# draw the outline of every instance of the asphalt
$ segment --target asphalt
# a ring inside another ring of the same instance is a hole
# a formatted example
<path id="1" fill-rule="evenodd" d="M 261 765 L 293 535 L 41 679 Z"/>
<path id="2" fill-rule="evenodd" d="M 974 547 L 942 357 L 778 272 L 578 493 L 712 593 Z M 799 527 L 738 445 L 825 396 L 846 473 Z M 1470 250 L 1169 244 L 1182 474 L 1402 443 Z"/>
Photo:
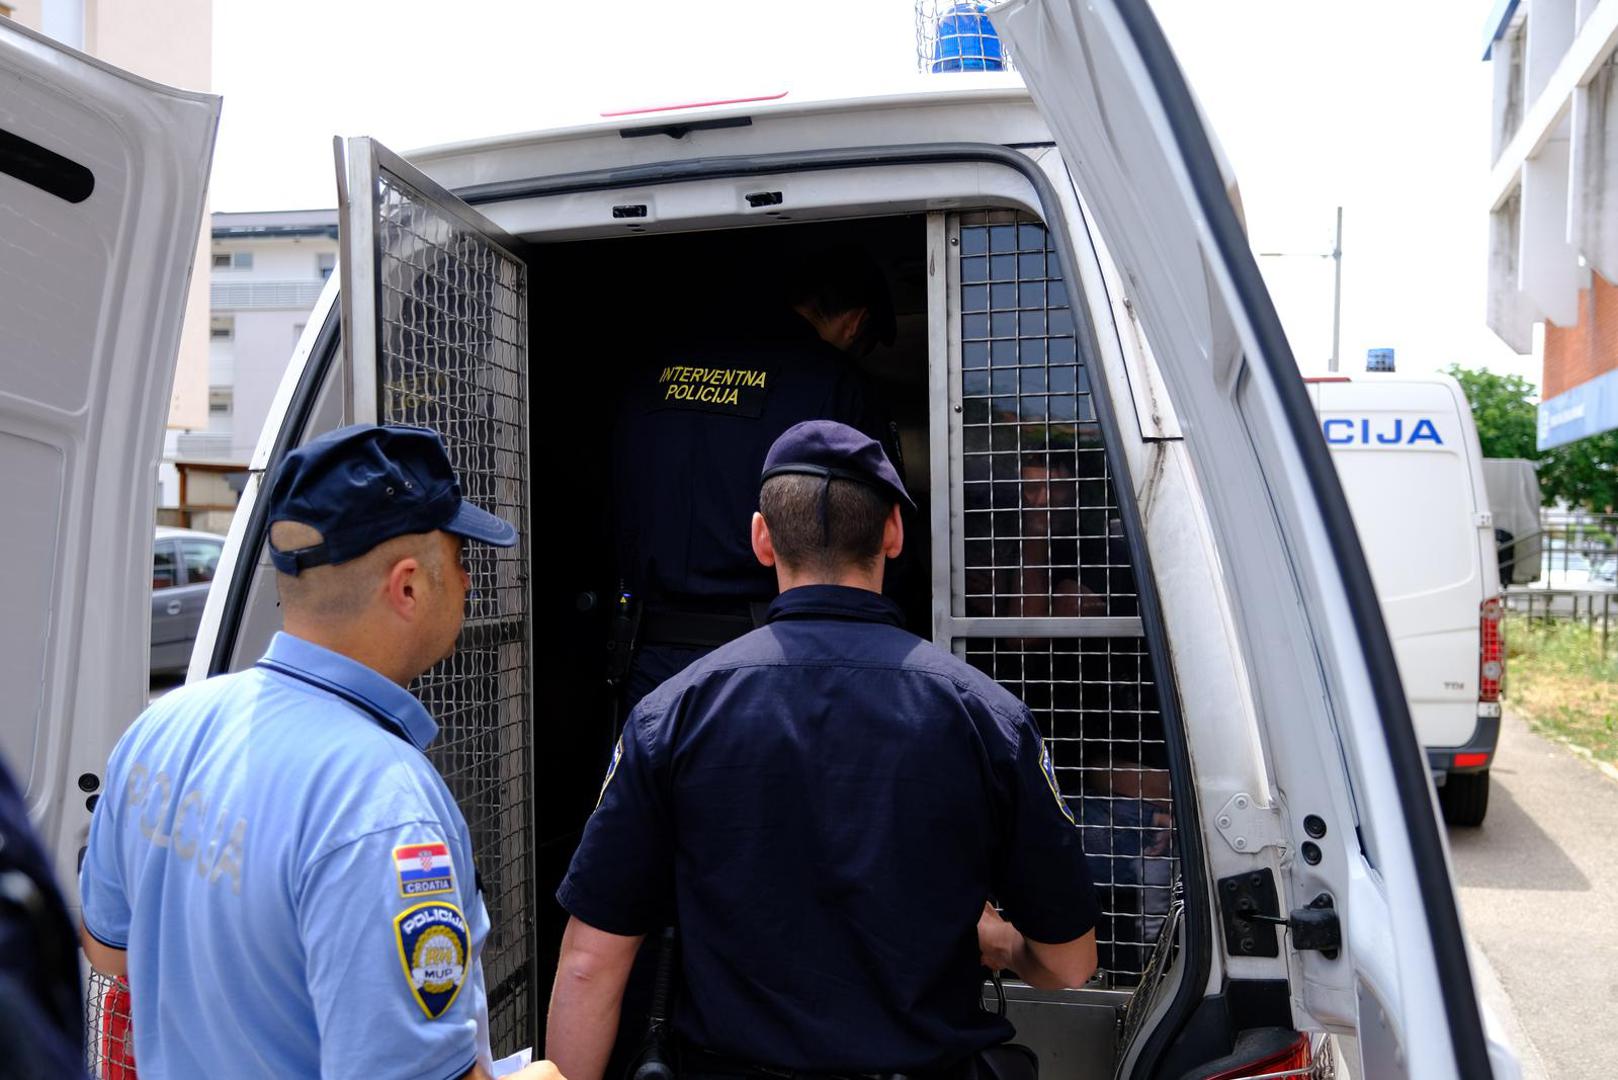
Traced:
<path id="1" fill-rule="evenodd" d="M 1537 736 L 1508 712 L 1503 724 L 1500 748 L 1492 772 L 1489 812 L 1480 829 L 1449 829 L 1452 864 L 1464 921 L 1473 945 L 1481 998 L 1495 1013 L 1522 1060 L 1524 1078 L 1618 1077 L 1618 1040 L 1612 1037 L 1613 1017 L 1618 1014 L 1618 780 L 1558 743 Z"/>

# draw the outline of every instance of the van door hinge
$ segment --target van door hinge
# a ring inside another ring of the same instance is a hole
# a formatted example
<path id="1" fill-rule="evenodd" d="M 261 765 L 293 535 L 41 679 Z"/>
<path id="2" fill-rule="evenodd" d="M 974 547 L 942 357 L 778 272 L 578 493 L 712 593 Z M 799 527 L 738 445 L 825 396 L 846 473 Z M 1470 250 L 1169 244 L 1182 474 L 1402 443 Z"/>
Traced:
<path id="1" fill-rule="evenodd" d="M 1249 793 L 1237 793 L 1228 800 L 1215 816 L 1215 823 L 1221 834 L 1235 851 L 1246 854 L 1254 853 L 1266 847 L 1275 847 L 1284 851 L 1288 845 L 1278 809 L 1273 806 L 1260 806 Z"/>
<path id="2" fill-rule="evenodd" d="M 1292 947 L 1298 951 L 1318 951 L 1328 959 L 1336 959 L 1341 945 L 1340 923 L 1331 894 L 1321 893 L 1307 907 L 1294 909 L 1287 918 L 1250 911 L 1238 911 L 1237 918 L 1243 922 L 1268 924 L 1287 927 L 1291 932 Z"/>

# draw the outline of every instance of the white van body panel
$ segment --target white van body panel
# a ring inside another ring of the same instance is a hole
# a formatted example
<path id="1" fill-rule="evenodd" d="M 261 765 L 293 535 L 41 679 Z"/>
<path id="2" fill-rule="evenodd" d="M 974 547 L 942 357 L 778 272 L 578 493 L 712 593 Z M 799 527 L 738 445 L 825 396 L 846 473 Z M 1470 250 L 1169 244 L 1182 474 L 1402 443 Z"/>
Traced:
<path id="1" fill-rule="evenodd" d="M 1464 746 L 1472 737 L 1478 719 L 1479 617 L 1482 602 L 1499 594 L 1498 570 L 1478 439 L 1465 395 L 1453 378 L 1443 375 L 1413 377 L 1375 374 L 1310 384 L 1324 435 L 1338 469 L 1375 581 L 1418 735 L 1424 747 Z"/>
<path id="2" fill-rule="evenodd" d="M 200 228 L 220 100 L 147 82 L 0 19 L 0 127 L 89 172 L 92 187 L 77 201 L 0 172 L 0 205 L 5 206 L 5 242 L 0 244 L 0 457 L 0 500 L 7 508 L 0 544 L 6 555 L 0 575 L 0 681 L 11 697 L 0 745 L 65 882 L 73 882 L 90 818 L 87 799 L 97 790 L 112 743 L 145 704 L 156 471 L 191 269 Z"/>
<path id="3" fill-rule="evenodd" d="M 1458 1075 L 1417 862 L 1383 724 L 1326 522 L 1270 372 L 1278 367 L 1252 361 L 1261 349 L 1259 332 L 1213 235 L 1171 120 L 1128 20 L 1142 17 L 1113 3 L 1066 0 L 1010 0 L 992 11 L 1111 249 L 1180 410 L 1190 457 L 1209 499 L 1226 581 L 1239 602 L 1233 609 L 1236 636 L 1272 670 L 1253 683 L 1281 806 L 1296 815 L 1317 804 L 1358 823 L 1364 847 L 1344 846 L 1312 867 L 1292 866 L 1290 905 L 1299 906 L 1320 890 L 1353 902 L 1343 919 L 1348 965 L 1297 952 L 1294 1007 L 1301 1021 L 1364 1032 L 1368 1016 L 1385 1015 L 1390 1051 L 1375 1058 L 1399 1066 L 1374 1075 L 1438 1077 Z M 1352 808 L 1339 801 L 1349 793 L 1319 788 L 1346 763 L 1354 791 Z M 1201 783 L 1204 815 L 1223 814 L 1218 792 Z M 1268 502 L 1273 521 L 1254 516 Z M 1323 736 L 1336 725 L 1340 746 Z"/>

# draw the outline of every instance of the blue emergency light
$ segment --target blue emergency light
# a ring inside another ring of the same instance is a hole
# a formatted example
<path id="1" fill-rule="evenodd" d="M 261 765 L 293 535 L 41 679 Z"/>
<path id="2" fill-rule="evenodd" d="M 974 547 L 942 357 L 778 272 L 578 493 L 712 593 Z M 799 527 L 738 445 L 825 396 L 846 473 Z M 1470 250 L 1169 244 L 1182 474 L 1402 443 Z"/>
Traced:
<path id="1" fill-rule="evenodd" d="M 1006 67 L 1000 39 L 985 12 L 988 4 L 972 0 L 964 0 L 951 5 L 937 20 L 931 68 L 932 72 L 975 71 L 1003 71 Z"/>

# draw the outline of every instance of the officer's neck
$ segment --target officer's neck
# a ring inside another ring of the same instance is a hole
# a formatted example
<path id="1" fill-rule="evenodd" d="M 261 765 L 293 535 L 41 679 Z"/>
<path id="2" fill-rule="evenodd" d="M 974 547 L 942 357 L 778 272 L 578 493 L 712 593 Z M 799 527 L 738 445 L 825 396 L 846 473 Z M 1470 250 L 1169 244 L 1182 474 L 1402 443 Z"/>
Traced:
<path id="1" fill-rule="evenodd" d="M 883 586 L 886 559 L 879 559 L 870 565 L 850 564 L 835 571 L 825 570 L 801 570 L 787 566 L 778 560 L 775 567 L 779 591 L 784 593 L 790 589 L 812 585 L 833 585 L 862 589 L 880 594 Z"/>
<path id="2" fill-rule="evenodd" d="M 409 645 L 373 622 L 366 623 L 359 620 L 336 622 L 328 619 L 314 618 L 288 610 L 284 616 L 284 632 L 360 663 L 401 686 L 408 686 L 422 670 Z"/>

